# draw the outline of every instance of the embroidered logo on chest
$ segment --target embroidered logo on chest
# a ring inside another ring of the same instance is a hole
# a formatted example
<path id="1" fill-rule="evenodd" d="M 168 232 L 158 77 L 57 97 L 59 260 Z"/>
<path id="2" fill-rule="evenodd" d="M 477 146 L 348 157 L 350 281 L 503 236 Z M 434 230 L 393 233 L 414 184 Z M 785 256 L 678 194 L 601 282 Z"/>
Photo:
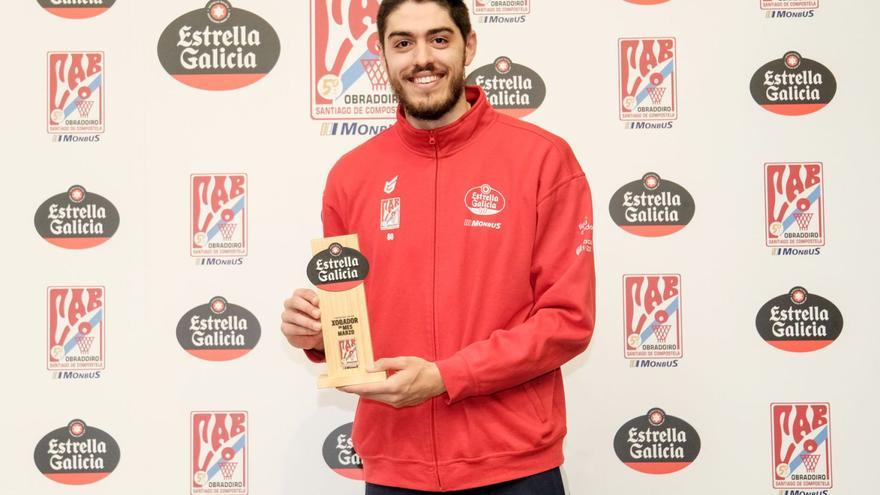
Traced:
<path id="1" fill-rule="evenodd" d="M 469 211 L 475 215 L 486 216 L 495 215 L 503 211 L 506 205 L 506 199 L 502 193 L 488 184 L 484 184 L 468 190 L 464 198 L 465 204 Z"/>

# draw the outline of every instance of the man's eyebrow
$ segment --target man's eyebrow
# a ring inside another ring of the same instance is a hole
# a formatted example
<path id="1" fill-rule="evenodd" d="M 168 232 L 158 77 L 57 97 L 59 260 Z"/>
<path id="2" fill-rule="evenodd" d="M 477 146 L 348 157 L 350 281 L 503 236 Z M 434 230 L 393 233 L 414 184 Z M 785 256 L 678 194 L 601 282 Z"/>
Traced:
<path id="1" fill-rule="evenodd" d="M 425 35 L 429 36 L 442 33 L 447 33 L 451 34 L 455 31 L 449 27 L 440 27 L 438 28 L 434 28 L 427 31 Z M 402 31 L 395 31 L 388 34 L 388 38 L 401 37 L 409 37 L 411 38 L 416 36 L 412 32 Z"/>

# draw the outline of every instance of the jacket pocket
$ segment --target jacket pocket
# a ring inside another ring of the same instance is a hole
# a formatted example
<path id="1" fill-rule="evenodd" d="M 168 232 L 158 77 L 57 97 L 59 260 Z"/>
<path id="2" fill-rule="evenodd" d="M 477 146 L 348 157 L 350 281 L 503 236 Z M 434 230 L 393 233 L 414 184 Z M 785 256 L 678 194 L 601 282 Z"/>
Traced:
<path id="1" fill-rule="evenodd" d="M 527 396 L 538 418 L 542 423 L 546 423 L 548 420 L 547 412 L 532 382 L 530 381 L 522 384 L 522 386 L 525 390 Z"/>

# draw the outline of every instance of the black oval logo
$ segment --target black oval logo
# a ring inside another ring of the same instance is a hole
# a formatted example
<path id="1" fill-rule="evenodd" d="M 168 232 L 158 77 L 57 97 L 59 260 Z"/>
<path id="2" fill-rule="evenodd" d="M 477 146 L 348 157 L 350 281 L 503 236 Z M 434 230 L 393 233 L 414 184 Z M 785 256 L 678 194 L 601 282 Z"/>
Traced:
<path id="1" fill-rule="evenodd" d="M 837 87 L 836 80 L 832 72 L 819 62 L 804 58 L 798 52 L 789 51 L 782 58 L 763 64 L 751 78 L 750 90 L 754 100 L 766 110 L 786 116 L 798 116 L 816 112 L 831 102 L 835 95 Z"/>
<path id="2" fill-rule="evenodd" d="M 840 336 L 843 326 L 843 318 L 839 309 L 829 300 L 816 294 L 809 294 L 805 288 L 798 286 L 791 289 L 788 293 L 775 297 L 763 305 L 756 316 L 756 326 L 759 334 L 766 342 L 775 347 L 790 352 L 810 352 L 826 347 Z"/>
<path id="3" fill-rule="evenodd" d="M 543 103 L 546 95 L 546 85 L 540 75 L 529 67 L 514 63 L 508 57 L 500 56 L 493 63 L 478 68 L 469 74 L 466 80 L 467 84 L 476 85 L 482 87 L 492 107 L 502 113 L 506 113 L 515 117 L 523 117 L 531 113 Z"/>
<path id="4" fill-rule="evenodd" d="M 102 196 L 85 190 L 82 186 L 74 185 L 66 192 L 51 197 L 39 206 L 34 217 L 34 225 L 39 235 L 52 244 L 69 249 L 82 249 L 89 248 L 102 244 L 115 234 L 120 222 L 119 214 L 115 206 Z"/>
<path id="5" fill-rule="evenodd" d="M 350 479 L 359 480 L 364 480 L 362 461 L 355 450 L 352 441 L 352 431 L 353 423 L 348 423 L 337 428 L 330 433 L 325 440 L 322 449 L 323 457 L 326 463 L 333 471 L 342 476 Z"/>
<path id="6" fill-rule="evenodd" d="M 118 465 L 120 458 L 120 448 L 116 441 L 107 433 L 93 426 L 87 426 L 83 420 L 74 419 L 67 426 L 54 430 L 43 437 L 36 446 L 34 452 L 34 460 L 38 470 L 48 478 L 59 483 L 70 485 L 80 485 L 94 483 L 108 476 Z"/>
<path id="7" fill-rule="evenodd" d="M 362 253 L 352 248 L 345 247 L 338 243 L 333 243 L 326 249 L 318 253 L 311 259 L 307 268 L 307 277 L 315 285 L 323 290 L 336 292 L 347 290 L 360 285 L 367 276 L 369 271 L 369 264 Z"/>
<path id="8" fill-rule="evenodd" d="M 280 56 L 280 41 L 273 27 L 262 18 L 246 10 L 234 8 L 228 0 L 210 0 L 204 8 L 189 12 L 174 20 L 161 34 L 158 44 L 158 55 L 163 68 L 178 81 L 196 88 L 208 90 L 233 90 L 252 84 L 270 72 Z"/>
<path id="9" fill-rule="evenodd" d="M 225 361 L 238 358 L 246 354 L 258 344 L 261 334 L 261 327 L 255 316 L 245 308 L 228 302 L 225 298 L 218 296 L 211 299 L 209 303 L 195 307 L 182 316 L 178 323 L 176 333 L 178 342 L 184 350 L 201 359 L 213 361 Z"/>
<path id="10" fill-rule="evenodd" d="M 57 16 L 72 19 L 81 19 L 94 17 L 103 13 L 113 6 L 116 0 L 37 0 L 38 4 L 47 11 Z"/>
<path id="11" fill-rule="evenodd" d="M 649 171 L 641 180 L 628 183 L 618 190 L 611 198 L 609 209 L 612 220 L 626 231 L 639 236 L 654 237 L 669 235 L 683 229 L 693 218 L 695 211 L 694 199 L 687 190 L 678 184 L 667 179 L 662 180 L 658 174 Z"/>
<path id="12" fill-rule="evenodd" d="M 614 440 L 615 453 L 624 464 L 637 471 L 650 474 L 667 474 L 681 470 L 691 464 L 697 457 L 701 448 L 701 440 L 695 429 L 685 421 L 679 418 L 667 415 L 662 409 L 654 407 L 646 415 L 634 418 L 623 425 L 616 434 Z"/>

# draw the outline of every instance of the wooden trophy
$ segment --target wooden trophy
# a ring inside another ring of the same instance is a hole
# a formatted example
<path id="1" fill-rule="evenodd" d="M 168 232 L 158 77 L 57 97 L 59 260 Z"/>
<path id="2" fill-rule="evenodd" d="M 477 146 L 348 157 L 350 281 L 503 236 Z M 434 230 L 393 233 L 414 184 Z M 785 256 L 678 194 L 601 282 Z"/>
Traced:
<path id="1" fill-rule="evenodd" d="M 363 282 L 369 270 L 368 262 L 359 250 L 357 234 L 312 240 L 313 257 L 307 269 L 309 280 L 316 286 L 319 298 L 325 357 L 329 371 L 318 378 L 318 388 L 326 388 L 385 381 L 386 375 L 385 371 L 370 373 L 366 371 L 374 362 Z"/>

